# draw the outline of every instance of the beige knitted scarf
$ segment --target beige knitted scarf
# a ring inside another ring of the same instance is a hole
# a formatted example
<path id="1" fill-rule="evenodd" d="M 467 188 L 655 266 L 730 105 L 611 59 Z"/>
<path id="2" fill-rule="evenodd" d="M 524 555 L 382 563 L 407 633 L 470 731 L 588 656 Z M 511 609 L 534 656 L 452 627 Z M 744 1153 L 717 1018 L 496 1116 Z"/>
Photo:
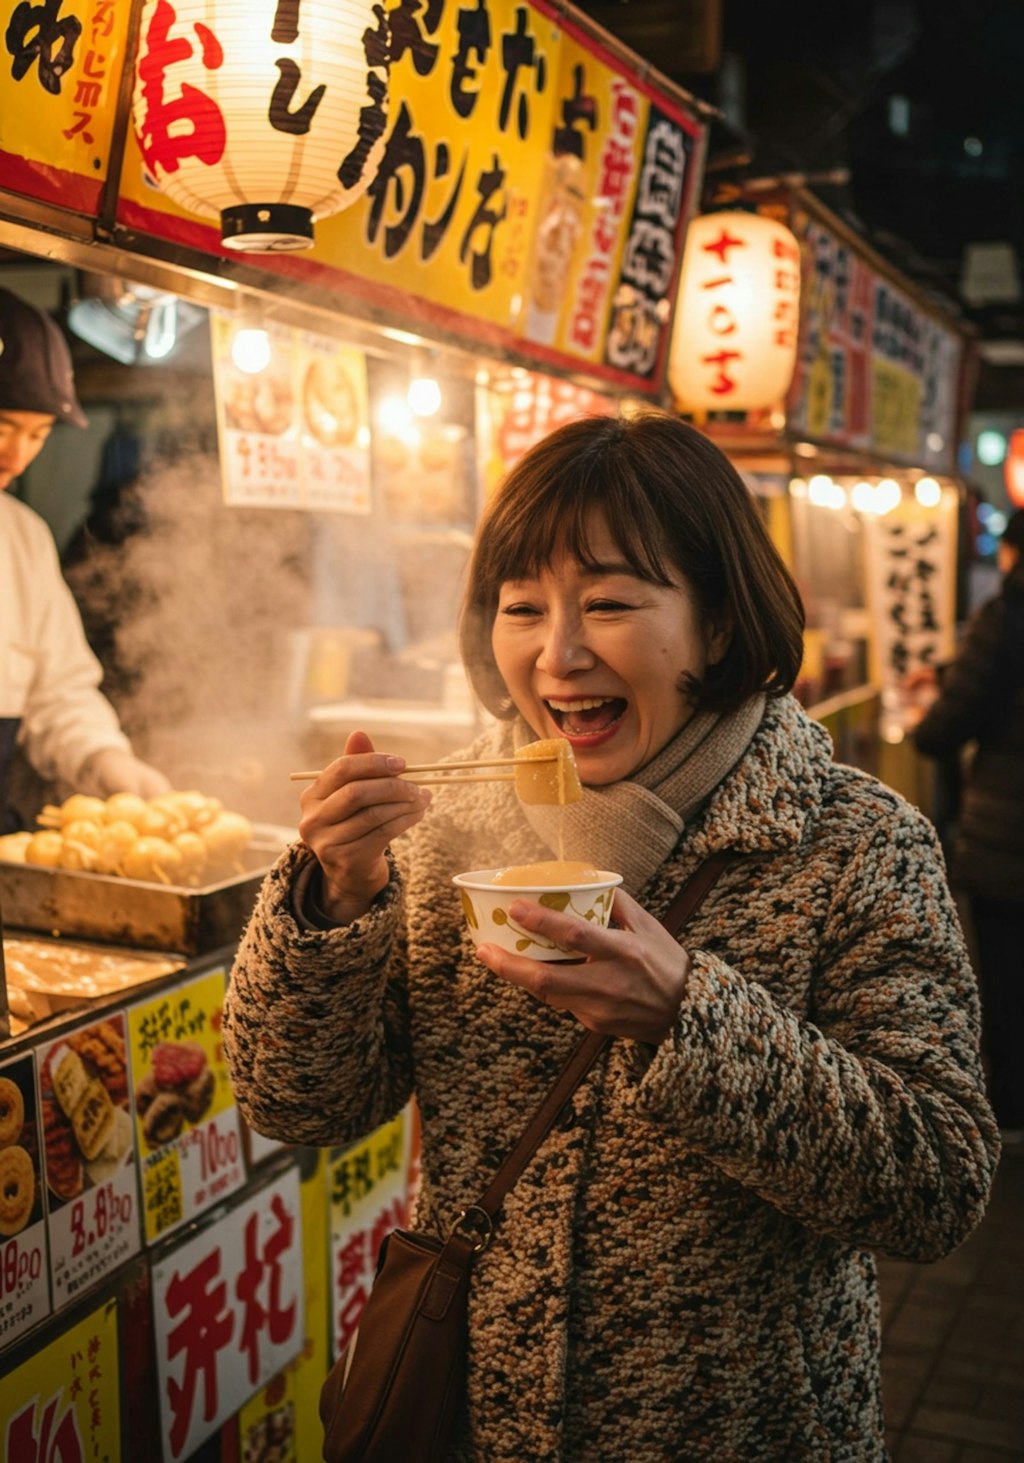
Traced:
<path id="1" fill-rule="evenodd" d="M 671 742 L 631 779 L 607 786 L 584 788 L 581 800 L 564 806 L 522 804 L 522 811 L 536 834 L 556 857 L 590 862 L 596 867 L 621 872 L 626 890 L 635 896 L 674 848 L 684 827 L 745 752 L 764 714 L 765 696 L 759 693 L 730 713 L 701 712 L 694 715 Z M 514 726 L 514 743 L 517 748 L 536 738 L 531 728 L 519 718 Z"/>

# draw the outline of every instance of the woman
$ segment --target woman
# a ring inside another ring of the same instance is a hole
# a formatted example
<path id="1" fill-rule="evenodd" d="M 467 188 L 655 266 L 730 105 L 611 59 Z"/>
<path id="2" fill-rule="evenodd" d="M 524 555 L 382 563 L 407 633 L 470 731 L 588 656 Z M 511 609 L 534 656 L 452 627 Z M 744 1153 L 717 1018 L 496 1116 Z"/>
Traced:
<path id="1" fill-rule="evenodd" d="M 586 419 L 557 430 L 516 464 L 482 522 L 469 572 L 461 647 L 475 689 L 498 720 L 465 755 L 505 755 L 536 737 L 570 741 L 586 791 L 565 810 L 522 806 L 506 784 L 426 792 L 400 778 L 402 766 L 358 732 L 302 798 L 301 838 L 270 875 L 236 957 L 224 1029 L 240 1106 L 257 1130 L 310 1144 L 351 1143 L 394 1114 L 415 1090 L 423 1122 L 419 1227 L 446 1234 L 457 1212 L 481 1191 L 585 1026 L 616 1037 L 506 1201 L 494 1241 L 477 1262 L 471 1295 L 468 1393 L 453 1457 L 499 1463 L 526 1460 L 877 1460 L 885 1457 L 879 1388 L 879 1324 L 873 1249 L 925 1262 L 961 1243 L 983 1212 L 999 1144 L 979 1074 L 977 996 L 931 825 L 886 787 L 832 761 L 829 739 L 788 694 L 801 662 L 800 598 L 734 468 L 699 432 L 655 412 L 631 420 Z M 528 903 L 509 910 L 522 925 L 578 952 L 581 964 L 544 964 L 471 942 L 449 879 L 461 869 L 550 859 L 553 852 L 623 872 L 610 930 Z M 677 944 L 657 921 L 693 870 L 716 849 L 737 855 Z"/>
<path id="2" fill-rule="evenodd" d="M 998 565 L 1003 578 L 999 593 L 984 603 L 973 617 L 958 656 L 942 675 L 941 689 L 914 732 L 917 749 L 932 757 L 950 757 L 973 743 L 975 751 L 965 775 L 951 866 L 952 883 L 967 896 L 976 939 L 990 1098 L 1005 1138 L 1024 1142 L 1024 1069 L 1020 1057 L 1024 1028 L 1024 508 L 1011 515 L 998 547 Z M 926 680 L 918 673 L 917 686 Z"/>

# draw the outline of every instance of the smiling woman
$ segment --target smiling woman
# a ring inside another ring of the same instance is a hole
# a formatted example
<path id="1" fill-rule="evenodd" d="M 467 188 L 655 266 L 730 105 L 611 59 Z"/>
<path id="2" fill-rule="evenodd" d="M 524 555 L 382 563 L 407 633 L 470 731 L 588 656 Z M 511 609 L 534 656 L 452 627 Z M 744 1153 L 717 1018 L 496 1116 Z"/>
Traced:
<path id="1" fill-rule="evenodd" d="M 584 1028 L 613 1038 L 521 1175 L 472 1277 L 467 1379 L 450 1456 L 462 1463 L 645 1458 L 882 1463 L 886 1456 L 879 1392 L 878 1299 L 872 1249 L 926 1261 L 958 1245 L 983 1213 L 999 1145 L 979 1063 L 977 994 L 931 824 L 886 787 L 834 761 L 828 736 L 789 693 L 801 660 L 801 601 L 740 478 L 716 447 L 679 419 L 655 412 L 625 421 L 594 417 L 562 427 L 522 457 L 497 491 L 478 530 L 461 624 L 462 652 L 476 691 L 498 719 L 450 765 L 514 757 L 539 739 L 571 746 L 583 784 L 576 801 L 525 801 L 512 782 L 453 780 L 434 801 L 361 731 L 301 795 L 300 838 L 268 876 L 238 951 L 225 1004 L 224 1039 L 238 1103 L 256 1130 L 292 1142 L 349 1145 L 417 1097 L 423 1125 L 417 1228 L 447 1236 L 535 1109 Z M 696 871 L 714 857 L 724 872 L 679 939 L 661 921 Z M 538 888 L 523 866 L 580 861 L 605 879 L 600 908 L 584 901 L 591 884 Z M 515 869 L 523 884 L 493 887 L 498 869 Z"/>

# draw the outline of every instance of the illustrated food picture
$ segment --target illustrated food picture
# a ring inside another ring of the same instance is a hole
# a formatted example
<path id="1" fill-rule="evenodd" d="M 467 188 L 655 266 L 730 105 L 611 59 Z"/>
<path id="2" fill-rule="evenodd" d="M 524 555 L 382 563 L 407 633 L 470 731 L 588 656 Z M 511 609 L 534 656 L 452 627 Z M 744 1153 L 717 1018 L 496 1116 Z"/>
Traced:
<path id="1" fill-rule="evenodd" d="M 61 1199 L 71 1200 L 82 1193 L 86 1179 L 98 1184 L 111 1175 L 127 1157 L 132 1145 L 131 1123 L 128 1114 L 128 1078 L 124 1038 L 115 1023 L 107 1021 L 71 1034 L 53 1049 L 44 1066 L 42 1107 L 46 1154 L 47 1180 L 52 1191 Z"/>
<path id="2" fill-rule="evenodd" d="M 354 386 L 344 365 L 338 360 L 319 356 L 310 365 L 305 375 L 303 387 L 303 402 L 306 426 L 315 439 L 327 447 L 348 446 L 355 440 L 359 424 L 359 407 Z"/>
<path id="3" fill-rule="evenodd" d="M 186 1121 L 193 1125 L 201 1120 L 211 1105 L 215 1089 L 215 1079 L 202 1046 L 192 1042 L 168 1042 L 154 1046 L 150 1069 L 137 1084 L 135 1091 L 136 1111 L 141 1119 L 146 1143 L 153 1150 L 177 1138 Z"/>
<path id="4" fill-rule="evenodd" d="M 35 1170 L 31 1155 L 21 1143 L 25 1121 L 24 1097 L 17 1083 L 6 1077 L 0 1077 L 0 1238 L 8 1238 L 19 1233 L 29 1221 L 35 1200 L 36 1188 Z"/>
<path id="5" fill-rule="evenodd" d="M 242 814 L 224 810 L 219 800 L 195 791 L 172 791 L 147 800 L 130 793 L 116 793 L 106 800 L 77 793 L 58 806 L 47 806 L 37 820 L 42 826 L 35 833 L 17 833 L 0 838 L 0 860 L 80 872 L 96 873 L 167 885 L 194 887 L 242 871 L 241 859 L 252 838 L 252 824 Z"/>

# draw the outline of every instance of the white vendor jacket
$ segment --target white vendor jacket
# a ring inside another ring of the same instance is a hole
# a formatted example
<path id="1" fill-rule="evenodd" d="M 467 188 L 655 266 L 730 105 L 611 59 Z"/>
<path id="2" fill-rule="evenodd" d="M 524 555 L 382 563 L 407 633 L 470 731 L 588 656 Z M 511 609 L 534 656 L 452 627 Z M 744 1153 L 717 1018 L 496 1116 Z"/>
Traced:
<path id="1" fill-rule="evenodd" d="M 59 778 L 73 786 L 85 761 L 105 747 L 131 750 L 112 705 L 101 692 L 102 668 L 88 645 L 76 603 L 62 575 L 56 546 L 48 526 L 38 514 L 6 492 L 0 492 L 0 720 L 21 721 L 19 740 L 35 770 L 46 779 Z"/>

